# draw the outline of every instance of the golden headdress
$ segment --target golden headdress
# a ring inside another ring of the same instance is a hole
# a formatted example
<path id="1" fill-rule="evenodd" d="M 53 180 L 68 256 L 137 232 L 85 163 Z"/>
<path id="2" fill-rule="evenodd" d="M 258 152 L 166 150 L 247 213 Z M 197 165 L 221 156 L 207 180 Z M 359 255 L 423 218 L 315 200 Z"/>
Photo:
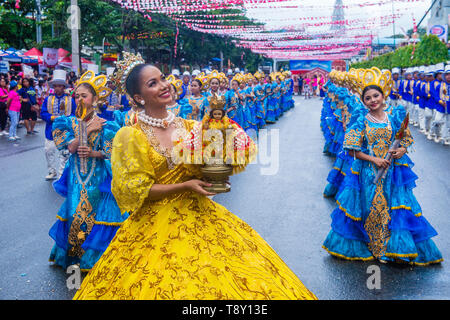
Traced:
<path id="1" fill-rule="evenodd" d="M 116 63 L 116 69 L 114 73 L 110 77 L 110 79 L 115 85 L 119 94 L 126 94 L 126 89 L 125 84 L 128 76 L 132 69 L 139 64 L 145 63 L 145 61 L 139 53 L 136 55 L 129 52 L 124 51 L 122 60 L 118 60 Z"/>
<path id="2" fill-rule="evenodd" d="M 254 73 L 254 77 L 259 80 L 264 77 L 264 73 L 261 73 L 259 70 Z"/>
<path id="3" fill-rule="evenodd" d="M 220 74 L 217 70 L 213 70 L 208 76 L 207 74 L 207 79 L 208 83 L 210 83 L 212 79 L 216 79 L 220 81 L 222 77 L 221 72 Z"/>
<path id="4" fill-rule="evenodd" d="M 245 80 L 247 83 L 255 78 L 254 77 L 251 73 L 249 73 L 244 75 Z"/>
<path id="5" fill-rule="evenodd" d="M 83 74 L 77 82 L 76 81 L 75 87 L 77 87 L 83 83 L 86 83 L 92 86 L 92 87 L 95 91 L 99 101 L 104 101 L 112 92 L 112 90 L 106 86 L 108 80 L 106 76 L 104 75 L 95 76 L 95 74 L 93 71 L 89 70 Z"/>
<path id="6" fill-rule="evenodd" d="M 177 98 L 182 94 L 183 90 L 182 86 L 183 84 L 182 80 L 178 79 L 172 74 L 168 76 L 167 75 L 166 80 L 174 87 Z"/>
<path id="7" fill-rule="evenodd" d="M 237 73 L 232 79 L 232 81 L 236 81 L 240 84 L 245 80 L 243 75 L 241 73 Z"/>
<path id="8" fill-rule="evenodd" d="M 389 70 L 382 71 L 376 67 L 372 67 L 371 69 L 366 69 L 363 76 L 361 80 L 363 87 L 361 93 L 366 87 L 371 85 L 375 85 L 381 88 L 385 97 L 388 97 L 391 91 L 392 87 L 392 76 Z"/>
<path id="9" fill-rule="evenodd" d="M 111 88 L 106 87 L 107 80 L 109 79 L 104 75 L 95 76 L 95 73 L 90 70 L 85 72 L 76 83 L 75 88 L 84 83 L 89 84 L 94 90 L 98 99 L 97 104 L 103 103 L 106 99 L 112 92 Z M 87 110 L 82 105 L 77 107 L 76 116 L 79 118 L 83 119 L 88 115 L 86 114 Z"/>

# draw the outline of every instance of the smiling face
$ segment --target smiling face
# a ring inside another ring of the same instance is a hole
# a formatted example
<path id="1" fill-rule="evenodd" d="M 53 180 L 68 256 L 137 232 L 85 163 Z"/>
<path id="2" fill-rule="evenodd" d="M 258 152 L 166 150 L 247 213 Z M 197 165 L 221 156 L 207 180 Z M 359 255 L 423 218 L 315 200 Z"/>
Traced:
<path id="1" fill-rule="evenodd" d="M 215 92 L 219 89 L 220 83 L 218 79 L 214 78 L 212 79 L 211 79 L 210 83 L 211 91 Z"/>
<path id="2" fill-rule="evenodd" d="M 159 69 L 153 66 L 148 65 L 141 70 L 139 80 L 137 84 L 139 87 L 138 93 L 132 97 L 139 103 L 144 102 L 144 105 L 160 108 L 165 106 L 172 102 L 172 96 L 170 90 L 170 85 L 163 74 L 161 73 Z"/>
<path id="3" fill-rule="evenodd" d="M 366 107 L 370 109 L 370 111 L 376 111 L 383 107 L 384 102 L 384 98 L 383 94 L 379 91 L 375 89 L 370 89 L 364 94 L 363 98 L 363 102 Z"/>
<path id="4" fill-rule="evenodd" d="M 239 82 L 235 80 L 233 81 L 232 81 L 231 85 L 233 90 L 238 90 L 239 88 Z"/>

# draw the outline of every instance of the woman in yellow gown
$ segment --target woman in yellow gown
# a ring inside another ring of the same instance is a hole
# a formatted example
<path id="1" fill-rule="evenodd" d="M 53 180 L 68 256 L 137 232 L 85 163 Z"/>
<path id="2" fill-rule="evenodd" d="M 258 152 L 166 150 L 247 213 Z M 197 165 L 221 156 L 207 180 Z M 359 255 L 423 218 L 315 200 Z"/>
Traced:
<path id="1" fill-rule="evenodd" d="M 113 141 L 112 162 L 113 179 L 112 191 L 122 212 L 129 212 L 130 216 L 121 227 L 105 252 L 83 282 L 74 299 L 159 299 L 182 300 L 224 299 L 228 300 L 283 299 L 316 299 L 315 295 L 309 291 L 269 245 L 247 224 L 223 207 L 208 198 L 209 193 L 202 188 L 208 184 L 200 180 L 201 174 L 195 165 L 175 164 L 170 156 L 173 145 L 170 137 L 174 130 L 182 128 L 190 131 L 197 121 L 171 117 L 165 108 L 170 99 L 169 84 L 157 68 L 147 64 L 135 66 L 127 75 L 127 91 L 133 99 L 144 107 L 135 125 L 121 128 Z"/>

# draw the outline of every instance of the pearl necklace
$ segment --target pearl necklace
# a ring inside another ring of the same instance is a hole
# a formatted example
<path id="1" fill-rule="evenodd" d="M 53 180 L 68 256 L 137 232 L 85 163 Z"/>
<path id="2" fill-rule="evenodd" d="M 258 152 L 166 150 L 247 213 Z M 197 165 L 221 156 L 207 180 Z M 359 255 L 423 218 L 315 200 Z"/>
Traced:
<path id="1" fill-rule="evenodd" d="M 374 123 L 387 123 L 388 119 L 387 113 L 385 112 L 384 111 L 384 116 L 385 116 L 383 120 L 379 120 L 374 117 L 374 116 L 369 113 L 367 115 L 368 120 L 369 120 Z"/>
<path id="2" fill-rule="evenodd" d="M 145 111 L 140 111 L 138 114 L 138 120 L 150 126 L 163 128 L 167 128 L 174 120 L 175 118 L 175 114 L 170 111 L 167 111 L 168 115 L 167 117 L 163 119 L 151 117 L 145 114 Z"/>

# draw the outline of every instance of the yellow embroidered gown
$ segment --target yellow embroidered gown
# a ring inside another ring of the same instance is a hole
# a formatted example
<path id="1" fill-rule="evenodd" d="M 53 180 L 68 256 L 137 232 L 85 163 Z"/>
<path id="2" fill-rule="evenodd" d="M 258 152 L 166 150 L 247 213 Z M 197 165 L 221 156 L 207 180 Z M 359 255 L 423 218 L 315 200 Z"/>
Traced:
<path id="1" fill-rule="evenodd" d="M 133 126 L 120 129 L 113 142 L 112 163 L 113 176 L 112 190 L 122 211 L 131 213 L 101 258 L 85 279 L 74 299 L 168 299 L 173 300 L 232 299 L 316 299 L 315 295 L 309 291 L 269 245 L 247 224 L 223 207 L 206 197 L 193 192 L 188 192 L 171 196 L 158 201 L 150 201 L 147 196 L 153 184 L 174 184 L 202 177 L 196 167 L 183 164 L 174 164 L 168 156 L 168 152 L 160 147 L 155 136 L 144 132 L 142 124 L 138 123 Z M 176 127 L 191 131 L 196 121 L 175 118 Z"/>

